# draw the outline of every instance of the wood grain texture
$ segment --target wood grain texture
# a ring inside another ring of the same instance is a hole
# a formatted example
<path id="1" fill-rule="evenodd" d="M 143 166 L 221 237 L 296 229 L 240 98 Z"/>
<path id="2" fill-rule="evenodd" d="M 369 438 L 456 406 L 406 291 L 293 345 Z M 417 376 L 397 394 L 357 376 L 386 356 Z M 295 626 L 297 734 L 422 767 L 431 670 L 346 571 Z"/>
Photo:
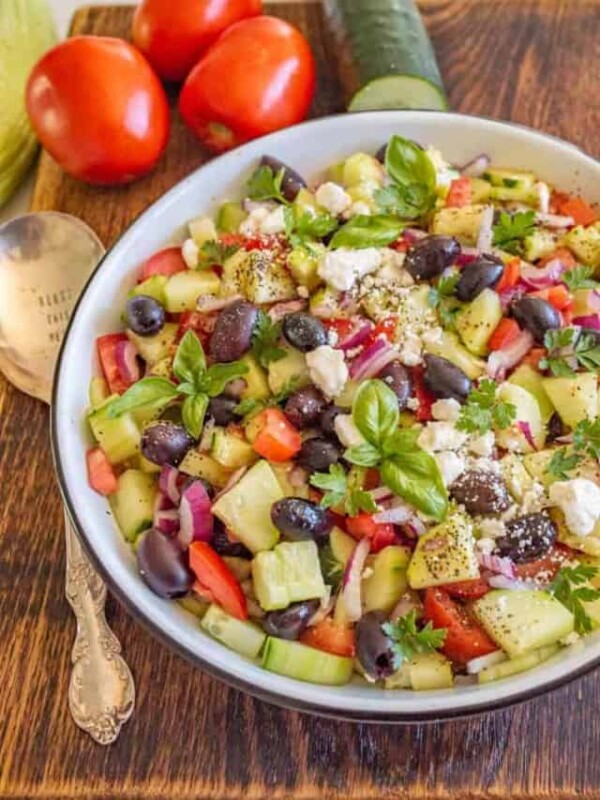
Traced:
<path id="1" fill-rule="evenodd" d="M 61 511 L 48 447 L 48 409 L 0 383 L 0 798 L 169 798 L 201 800 L 351 798 L 374 800 L 382 798 L 547 798 L 600 797 L 600 714 L 600 675 L 591 675 L 545 697 L 516 708 L 467 721 L 422 726 L 388 727 L 335 722 L 284 711 L 240 694 L 207 677 L 162 647 L 113 602 L 108 613 L 138 683 L 137 711 L 112 748 L 96 747 L 70 720 L 65 697 L 74 624 L 63 594 L 64 546 Z M 427 0 L 422 5 L 454 108 L 529 124 L 569 139 L 600 156 L 598 90 L 599 0 Z M 126 190 L 92 190 L 66 178 L 47 156 L 43 156 L 33 204 L 36 209 L 58 209 L 79 215 L 93 226 L 107 245 L 151 201 L 207 157 L 175 117 L 173 142 L 157 172 Z M 335 78 L 335 55 L 327 39 L 318 5 L 280 7 L 278 12 L 309 32 L 320 64 L 321 87 L 314 111 L 318 114 L 339 109 L 342 94 Z M 127 35 L 131 10 L 95 9 L 79 13 L 74 24 L 76 31 Z"/>

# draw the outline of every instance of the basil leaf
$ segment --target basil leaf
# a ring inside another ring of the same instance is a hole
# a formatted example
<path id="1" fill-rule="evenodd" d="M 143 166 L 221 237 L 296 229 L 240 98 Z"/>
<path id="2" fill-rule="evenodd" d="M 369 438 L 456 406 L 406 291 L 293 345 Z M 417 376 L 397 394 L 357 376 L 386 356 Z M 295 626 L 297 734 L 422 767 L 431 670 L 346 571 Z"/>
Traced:
<path id="1" fill-rule="evenodd" d="M 204 419 L 209 401 L 207 395 L 203 394 L 196 394 L 185 399 L 182 408 L 182 420 L 186 429 L 194 438 L 198 439 L 202 430 Z"/>
<path id="2" fill-rule="evenodd" d="M 360 387 L 354 399 L 352 413 L 354 422 L 367 442 L 376 447 L 380 448 L 385 439 L 397 429 L 399 418 L 398 400 L 394 392 L 381 380 L 373 379 L 364 382 Z"/>
<path id="3" fill-rule="evenodd" d="M 397 239 L 406 225 L 403 221 L 384 215 L 357 215 L 339 229 L 332 238 L 330 245 L 333 249 L 343 247 L 359 249 L 370 247 L 384 247 Z"/>
<path id="4" fill-rule="evenodd" d="M 382 452 L 383 456 L 389 456 L 397 453 L 418 451 L 421 448 L 416 444 L 421 431 L 421 428 L 405 428 L 394 431 L 391 435 L 386 437 L 382 444 Z"/>
<path id="5" fill-rule="evenodd" d="M 182 382 L 177 385 L 178 392 L 183 395 L 190 396 L 194 395 L 198 393 L 195 385 L 189 382 Z"/>
<path id="6" fill-rule="evenodd" d="M 206 392 L 210 397 L 214 397 L 222 393 L 227 383 L 248 373 L 248 365 L 238 360 L 237 362 L 218 364 L 211 366 L 205 374 L 201 378 L 198 385 L 202 392 Z"/>
<path id="7" fill-rule="evenodd" d="M 390 177 L 397 183 L 403 186 L 408 186 L 412 184 L 421 184 L 433 191 L 436 186 L 436 170 L 430 159 L 422 149 L 412 142 L 397 135 L 393 135 L 390 140 L 386 149 L 385 166 Z"/>
<path id="8" fill-rule="evenodd" d="M 383 483 L 397 495 L 401 497 L 421 511 L 438 521 L 443 520 L 447 514 L 448 504 L 448 497 L 437 462 L 431 455 L 423 450 L 417 450 L 410 452 L 398 453 L 383 461 L 380 468 L 380 473 Z"/>
<path id="9" fill-rule="evenodd" d="M 183 337 L 177 349 L 173 364 L 173 372 L 180 381 L 184 381 L 192 383 L 196 385 L 198 379 L 206 369 L 206 361 L 204 352 L 201 343 L 197 336 L 192 330 L 188 330 Z"/>
<path id="10" fill-rule="evenodd" d="M 134 384 L 120 397 L 116 398 L 107 405 L 106 412 L 108 418 L 115 418 L 133 409 L 143 406 L 150 406 L 166 403 L 178 396 L 178 387 L 167 379 L 160 377 L 147 377 Z"/>
<path id="11" fill-rule="evenodd" d="M 368 443 L 364 443 L 359 445 L 355 445 L 346 450 L 344 454 L 344 458 L 351 463 L 359 466 L 368 467 L 372 467 L 378 464 L 381 458 L 379 449 Z"/>

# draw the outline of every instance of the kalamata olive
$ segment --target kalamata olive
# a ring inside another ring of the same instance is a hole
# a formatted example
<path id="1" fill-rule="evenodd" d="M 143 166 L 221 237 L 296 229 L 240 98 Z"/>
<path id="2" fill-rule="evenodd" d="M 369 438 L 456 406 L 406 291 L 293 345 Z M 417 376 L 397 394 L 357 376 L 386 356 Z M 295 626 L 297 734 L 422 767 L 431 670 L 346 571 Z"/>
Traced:
<path id="1" fill-rule="evenodd" d="M 239 404 L 237 400 L 223 394 L 210 399 L 207 412 L 217 425 L 226 426 L 237 419 L 233 409 Z"/>
<path id="2" fill-rule="evenodd" d="M 427 354 L 424 358 L 425 367 L 423 375 L 423 380 L 427 389 L 437 398 L 446 399 L 454 399 L 461 403 L 465 401 L 472 388 L 472 382 L 464 372 L 454 364 L 443 357 Z"/>
<path id="3" fill-rule="evenodd" d="M 452 237 L 437 235 L 430 235 L 418 241 L 409 249 L 404 262 L 404 266 L 415 280 L 430 279 L 439 276 L 445 269 L 453 264 L 461 251 L 460 245 L 456 239 Z"/>
<path id="4" fill-rule="evenodd" d="M 482 255 L 466 265 L 463 269 L 455 288 L 456 297 L 463 301 L 470 301 L 476 298 L 485 288 L 494 288 L 500 280 L 504 271 L 504 261 L 492 255 Z"/>
<path id="5" fill-rule="evenodd" d="M 561 318 L 559 313 L 552 305 L 542 298 L 529 296 L 525 296 L 513 303 L 511 308 L 513 316 L 522 328 L 529 330 L 538 344 L 543 344 L 545 333 L 549 330 L 561 327 Z"/>
<path id="6" fill-rule="evenodd" d="M 183 459 L 188 450 L 195 444 L 194 440 L 188 433 L 184 427 L 168 421 L 161 420 L 148 426 L 144 431 L 141 438 L 141 451 L 145 458 L 152 462 L 161 466 L 167 464 L 176 467 Z"/>
<path id="7" fill-rule="evenodd" d="M 320 437 L 305 440 L 296 459 L 298 465 L 310 472 L 323 471 L 327 471 L 331 465 L 338 462 L 341 456 L 341 449 L 333 442 L 327 439 Z"/>
<path id="8" fill-rule="evenodd" d="M 321 413 L 327 404 L 321 392 L 315 386 L 308 386 L 298 390 L 289 397 L 284 407 L 284 412 L 292 424 L 297 428 L 302 429 L 316 426 L 320 418 Z"/>
<path id="9" fill-rule="evenodd" d="M 165 322 L 165 309 L 152 297 L 144 295 L 130 297 L 126 304 L 125 314 L 128 327 L 136 334 L 142 336 L 149 336 L 157 334 L 163 327 Z"/>
<path id="10" fill-rule="evenodd" d="M 310 600 L 300 603 L 295 603 L 282 610 L 267 613 L 262 623 L 265 631 L 269 635 L 288 640 L 297 640 L 306 628 L 307 624 L 317 611 L 320 605 L 320 600 Z"/>
<path id="11" fill-rule="evenodd" d="M 500 555 L 508 557 L 517 564 L 525 563 L 536 560 L 544 556 L 555 542 L 557 535 L 557 527 L 550 517 L 542 513 L 531 513 L 511 520 L 505 524 L 505 535 L 495 540 L 495 552 Z"/>
<path id="12" fill-rule="evenodd" d="M 335 418 L 340 414 L 344 414 L 348 413 L 348 410 L 335 405 L 331 405 L 325 409 L 320 416 L 319 424 L 322 431 L 325 435 L 334 439 L 337 440 L 337 434 L 335 430 Z"/>
<path id="13" fill-rule="evenodd" d="M 356 655 L 365 672 L 372 678 L 378 680 L 388 677 L 396 671 L 394 651 L 391 640 L 384 632 L 382 626 L 387 620 L 387 615 L 381 611 L 371 611 L 363 616 L 358 622 L 355 629 Z"/>
<path id="14" fill-rule="evenodd" d="M 474 515 L 500 513 L 504 511 L 510 506 L 511 502 L 507 487 L 502 477 L 493 472 L 484 470 L 466 470 L 450 486 L 451 496 L 460 504 L 464 505 L 468 513 Z"/>
<path id="15" fill-rule="evenodd" d="M 547 444 L 566 434 L 566 428 L 559 414 L 554 412 L 550 418 L 547 425 L 548 432 L 547 437 Z"/>
<path id="16" fill-rule="evenodd" d="M 273 503 L 271 510 L 271 518 L 274 525 L 286 539 L 293 541 L 312 540 L 323 542 L 330 532 L 333 526 L 333 519 L 329 511 L 318 504 L 306 499 L 293 497 L 287 497 Z"/>
<path id="17" fill-rule="evenodd" d="M 327 344 L 328 340 L 326 329 L 321 321 L 317 318 L 305 312 L 296 312 L 285 316 L 283 320 L 282 331 L 285 338 L 293 347 L 305 353 L 313 350 L 320 346 Z"/>
<path id="18" fill-rule="evenodd" d="M 218 316 L 210 341 L 210 358 L 216 362 L 229 362 L 237 360 L 251 348 L 253 330 L 257 320 L 258 311 L 256 307 L 250 303 L 243 300 L 239 300 L 223 309 Z"/>
<path id="19" fill-rule="evenodd" d="M 171 539 L 153 528 L 143 534 L 137 548 L 137 563 L 140 574 L 147 585 L 158 595 L 164 598 L 172 598 L 185 595 L 190 589 L 195 578 L 187 565 L 185 555 L 176 540 Z"/>
<path id="20" fill-rule="evenodd" d="M 294 201 L 300 190 L 307 185 L 304 179 L 294 170 L 286 164 L 271 156 L 265 155 L 261 159 L 260 166 L 267 166 L 271 168 L 276 175 L 279 172 L 283 169 L 282 193 L 286 200 L 291 202 Z"/>
<path id="21" fill-rule="evenodd" d="M 410 396 L 412 388 L 412 384 L 409 372 L 400 361 L 394 360 L 387 365 L 378 373 L 377 377 L 389 386 L 393 390 L 397 397 L 400 410 L 404 409 Z"/>
<path id="22" fill-rule="evenodd" d="M 252 553 L 240 542 L 234 542 L 229 537 L 222 522 L 217 517 L 213 517 L 213 535 L 211 541 L 211 545 L 216 552 L 222 556 L 236 557 L 247 559 L 252 559 Z"/>

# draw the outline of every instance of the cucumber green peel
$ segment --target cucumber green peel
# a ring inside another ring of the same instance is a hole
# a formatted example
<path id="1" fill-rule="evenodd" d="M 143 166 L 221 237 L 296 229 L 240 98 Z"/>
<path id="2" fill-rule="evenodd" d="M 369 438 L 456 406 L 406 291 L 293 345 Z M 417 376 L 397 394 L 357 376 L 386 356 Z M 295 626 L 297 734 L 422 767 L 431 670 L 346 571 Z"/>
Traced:
<path id="1" fill-rule="evenodd" d="M 56 35 L 51 15 L 46 0 L 0 0 L 0 107 L 3 111 L 0 115 L 0 207 L 5 204 L 21 181 L 35 156 L 38 144 L 28 120 L 25 108 L 25 89 L 29 72 L 43 52 L 56 43 Z"/>

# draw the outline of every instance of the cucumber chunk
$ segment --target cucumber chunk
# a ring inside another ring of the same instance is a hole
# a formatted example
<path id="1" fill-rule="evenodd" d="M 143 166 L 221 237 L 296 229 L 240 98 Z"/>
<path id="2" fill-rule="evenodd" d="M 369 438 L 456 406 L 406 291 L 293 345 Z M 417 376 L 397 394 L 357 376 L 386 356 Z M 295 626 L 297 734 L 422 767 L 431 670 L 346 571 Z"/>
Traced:
<path id="1" fill-rule="evenodd" d="M 241 399 L 246 399 L 250 398 L 258 400 L 264 399 L 270 396 L 270 391 L 267 379 L 266 371 L 259 365 L 253 355 L 247 353 L 240 359 L 247 367 L 247 371 L 243 378 L 246 384 L 245 388 L 241 394 Z"/>
<path id="2" fill-rule="evenodd" d="M 544 378 L 542 382 L 544 389 L 557 412 L 565 424 L 572 428 L 585 419 L 595 420 L 598 414 L 599 397 L 597 375 L 587 372 L 578 374 L 572 377 L 552 377 Z"/>
<path id="3" fill-rule="evenodd" d="M 329 542 L 334 558 L 345 568 L 346 564 L 353 552 L 356 546 L 356 541 L 338 527 L 334 526 L 330 533 Z"/>
<path id="4" fill-rule="evenodd" d="M 151 297 L 164 306 L 165 304 L 165 288 L 168 278 L 163 275 L 155 275 L 150 277 L 132 289 L 129 296 L 137 296 L 139 295 Z"/>
<path id="5" fill-rule="evenodd" d="M 491 289 L 487 288 L 482 291 L 474 300 L 456 314 L 456 327 L 461 338 L 468 350 L 477 356 L 485 356 L 487 352 L 487 343 L 498 324 L 502 318 L 503 312 L 499 295 Z"/>
<path id="6" fill-rule="evenodd" d="M 523 422 L 528 424 L 536 449 L 543 447 L 546 436 L 546 427 L 543 422 L 539 405 L 533 394 L 520 386 L 510 383 L 503 383 L 497 393 L 498 400 L 513 405 L 516 410 L 515 422 L 510 427 L 496 432 L 496 440 L 499 445 L 513 452 L 528 453 L 534 449 L 517 423 Z"/>
<path id="7" fill-rule="evenodd" d="M 179 466 L 179 470 L 184 473 L 193 477 L 201 478 L 216 487 L 222 488 L 226 485 L 231 475 L 231 471 L 226 469 L 206 453 L 201 453 L 197 450 L 193 449 L 187 452 L 183 460 Z"/>
<path id="8" fill-rule="evenodd" d="M 515 658 L 482 669 L 478 674 L 478 683 L 487 683 L 511 676 L 511 675 L 526 671 L 535 667 L 555 654 L 560 648 L 556 645 L 541 648 L 532 652 L 524 654 Z"/>
<path id="9" fill-rule="evenodd" d="M 221 282 L 214 270 L 187 270 L 172 275 L 168 280 L 164 288 L 166 310 L 171 313 L 178 313 L 195 310 L 197 306 L 197 301 L 200 296 L 219 293 Z"/>
<path id="10" fill-rule="evenodd" d="M 454 681 L 451 662 L 438 652 L 417 654 L 409 661 L 405 662 L 397 672 L 385 679 L 384 685 L 385 689 L 412 689 L 416 691 L 424 691 L 449 688 L 453 687 Z"/>
<path id="11" fill-rule="evenodd" d="M 282 609 L 295 602 L 324 597 L 326 590 L 322 575 L 318 551 L 315 541 L 299 541 L 297 542 L 284 542 L 276 546 L 274 550 L 258 553 L 252 563 L 252 574 L 255 593 L 261 607 L 267 611 Z"/>
<path id="12" fill-rule="evenodd" d="M 132 413 L 126 413 L 114 419 L 107 418 L 106 403 L 93 411 L 88 416 L 88 421 L 95 439 L 102 448 L 111 464 L 117 464 L 134 457 L 138 454 L 141 437 L 141 432 Z"/>
<path id="13" fill-rule="evenodd" d="M 564 243 L 571 249 L 579 261 L 585 265 L 591 266 L 597 269 L 600 267 L 600 222 L 597 222 L 587 227 L 579 226 L 572 229 L 565 237 Z"/>
<path id="14" fill-rule="evenodd" d="M 391 75 L 374 79 L 355 94 L 348 105 L 348 111 L 353 112 L 390 109 L 424 109 L 445 111 L 449 108 L 447 99 L 441 89 L 426 79 L 411 75 Z"/>
<path id="15" fill-rule="evenodd" d="M 201 622 L 201 626 L 207 633 L 230 649 L 248 658 L 253 659 L 257 657 L 266 639 L 266 634 L 254 623 L 239 620 L 229 615 L 218 605 L 212 604 L 208 609 Z"/>
<path id="16" fill-rule="evenodd" d="M 147 336 L 143 337 L 136 334 L 132 330 L 127 330 L 127 335 L 130 341 L 132 341 L 142 358 L 150 365 L 156 364 L 169 356 L 174 348 L 178 330 L 178 325 L 175 323 L 166 323 L 160 332 L 152 336 Z"/>
<path id="17" fill-rule="evenodd" d="M 543 379 L 538 371 L 528 364 L 522 364 L 514 371 L 508 380 L 509 383 L 519 386 L 531 393 L 537 401 L 539 406 L 543 422 L 546 424 L 554 412 L 554 407 L 549 398 L 543 386 Z"/>
<path id="18" fill-rule="evenodd" d="M 229 201 L 222 204 L 219 210 L 217 221 L 217 227 L 220 232 L 233 234 L 237 233 L 241 224 L 248 216 L 239 202 L 233 202 Z"/>
<path id="19" fill-rule="evenodd" d="M 473 608 L 475 615 L 488 634 L 511 658 L 546 646 L 555 644 L 570 634 L 574 628 L 574 617 L 559 601 L 545 591 L 527 590 L 493 590 L 474 603 Z"/>
<path id="20" fill-rule="evenodd" d="M 472 380 L 479 378 L 485 372 L 485 362 L 472 354 L 461 344 L 456 334 L 444 330 L 439 340 L 425 342 L 425 350 L 431 354 L 443 357 L 455 364 L 459 368 Z"/>
<path id="21" fill-rule="evenodd" d="M 248 466 L 252 464 L 257 460 L 258 456 L 250 444 L 238 436 L 228 432 L 222 428 L 216 427 L 213 434 L 213 440 L 211 450 L 211 455 L 215 461 L 225 468 L 230 470 L 234 470 L 244 466 Z"/>
<path id="22" fill-rule="evenodd" d="M 390 613 L 402 596 L 408 586 L 406 573 L 410 557 L 410 551 L 405 547 L 394 545 L 389 545 L 376 554 L 371 564 L 372 574 L 363 581 L 362 588 L 365 611 L 380 610 Z"/>
<path id="23" fill-rule="evenodd" d="M 305 354 L 295 349 L 289 348 L 283 357 L 275 361 L 270 362 L 268 368 L 268 383 L 270 390 L 273 394 L 277 394 L 283 390 L 292 381 L 297 382 L 299 388 L 310 383 L 309 369 L 306 363 L 306 358 Z"/>
<path id="24" fill-rule="evenodd" d="M 335 655 L 292 641 L 268 637 L 264 647 L 262 661 L 263 668 L 276 673 L 302 681 L 326 685 L 342 685 L 348 683 L 351 677 L 353 669 L 353 659 Z"/>
<path id="25" fill-rule="evenodd" d="M 152 526 L 154 505 L 157 491 L 157 482 L 155 477 L 139 470 L 130 469 L 119 475 L 117 491 L 109 499 L 112 511 L 122 533 L 127 541 L 134 541 L 138 535 Z"/>
<path id="26" fill-rule="evenodd" d="M 285 496 L 273 471 L 267 462 L 263 460 L 255 464 L 234 487 L 219 498 L 212 508 L 212 513 L 216 515 L 251 552 L 255 553 L 273 548 L 279 539 L 279 532 L 272 522 L 270 513 L 272 504 Z"/>
<path id="27" fill-rule="evenodd" d="M 482 176 L 482 178 L 490 182 L 492 186 L 499 187 L 525 189 L 533 189 L 537 178 L 533 172 L 489 166 Z"/>
<path id="28" fill-rule="evenodd" d="M 102 405 L 108 398 L 110 393 L 107 382 L 102 377 L 93 377 L 90 382 L 88 393 L 90 405 L 92 409 L 95 409 Z"/>

